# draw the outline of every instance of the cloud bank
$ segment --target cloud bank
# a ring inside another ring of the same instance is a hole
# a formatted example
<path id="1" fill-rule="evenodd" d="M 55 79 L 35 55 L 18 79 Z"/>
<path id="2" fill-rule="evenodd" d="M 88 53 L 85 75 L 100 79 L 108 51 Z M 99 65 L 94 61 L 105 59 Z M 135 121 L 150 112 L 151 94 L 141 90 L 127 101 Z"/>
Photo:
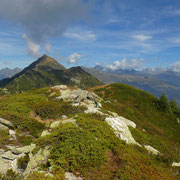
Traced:
<path id="1" fill-rule="evenodd" d="M 120 61 L 115 61 L 114 60 L 113 65 L 108 65 L 107 67 L 113 70 L 119 69 L 126 70 L 130 70 L 142 68 L 144 65 L 144 59 L 138 59 L 140 60 L 134 59 L 130 59 L 132 60 L 128 61 L 124 58 Z"/>
<path id="2" fill-rule="evenodd" d="M 88 2 L 83 0 L 25 0 L 0 0 L 0 18 L 4 18 L 10 22 L 15 23 L 15 25 L 21 25 L 25 31 L 25 35 L 22 37 L 26 40 L 27 44 L 28 53 L 37 56 L 40 50 L 40 46 L 44 44 L 48 39 L 52 37 L 56 37 L 62 35 L 71 24 L 77 21 L 88 20 L 88 13 L 90 9 L 90 6 Z"/>

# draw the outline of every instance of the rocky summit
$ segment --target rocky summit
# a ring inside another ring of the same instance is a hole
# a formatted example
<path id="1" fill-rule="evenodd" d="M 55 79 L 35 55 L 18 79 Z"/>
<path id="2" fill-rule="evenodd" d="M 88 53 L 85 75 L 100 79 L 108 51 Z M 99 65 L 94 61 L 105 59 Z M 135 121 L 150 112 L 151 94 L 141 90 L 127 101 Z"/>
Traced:
<path id="1" fill-rule="evenodd" d="M 0 103 L 0 171 L 1 179 L 13 178 L 16 179 L 62 179 L 71 180 L 96 179 L 178 179 L 180 158 L 179 151 L 179 135 L 180 126 L 177 115 L 170 111 L 164 113 L 159 107 L 160 100 L 148 93 L 123 84 L 114 84 L 112 85 L 105 85 L 84 90 L 76 87 L 70 87 L 66 85 L 58 85 L 46 88 L 36 89 L 22 93 L 2 96 Z"/>

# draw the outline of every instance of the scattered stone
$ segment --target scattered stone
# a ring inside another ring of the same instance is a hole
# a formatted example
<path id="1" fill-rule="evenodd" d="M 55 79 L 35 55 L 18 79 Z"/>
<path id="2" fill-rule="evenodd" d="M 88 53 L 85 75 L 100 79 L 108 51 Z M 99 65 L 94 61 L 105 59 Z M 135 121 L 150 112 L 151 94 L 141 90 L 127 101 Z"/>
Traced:
<path id="1" fill-rule="evenodd" d="M 44 130 L 41 135 L 41 137 L 45 136 L 50 135 L 50 132 L 48 130 Z"/>
<path id="2" fill-rule="evenodd" d="M 73 174 L 69 172 L 66 172 L 65 175 L 65 180 L 82 180 L 82 178 L 80 177 L 78 177 Z"/>
<path id="3" fill-rule="evenodd" d="M 180 162 L 176 163 L 178 162 L 173 162 L 172 165 L 174 167 L 180 167 Z"/>
<path id="4" fill-rule="evenodd" d="M 2 124 L 0 124 L 0 130 L 8 130 L 10 129 L 6 126 Z"/>
<path id="5" fill-rule="evenodd" d="M 9 128 L 13 128 L 13 123 L 12 123 L 9 121 L 2 118 L 0 118 L 0 124 L 1 124 L 8 127 Z"/>
<path id="6" fill-rule="evenodd" d="M 146 150 L 147 148 L 147 151 L 155 155 L 161 154 L 160 153 L 160 152 L 151 146 L 149 145 L 145 145 L 146 146 L 144 146 Z"/>
<path id="7" fill-rule="evenodd" d="M 9 135 L 12 136 L 16 134 L 16 132 L 15 131 L 10 129 L 9 131 Z"/>
<path id="8" fill-rule="evenodd" d="M 60 121 L 55 121 L 51 123 L 50 128 L 55 128 L 59 126 L 60 125 Z"/>

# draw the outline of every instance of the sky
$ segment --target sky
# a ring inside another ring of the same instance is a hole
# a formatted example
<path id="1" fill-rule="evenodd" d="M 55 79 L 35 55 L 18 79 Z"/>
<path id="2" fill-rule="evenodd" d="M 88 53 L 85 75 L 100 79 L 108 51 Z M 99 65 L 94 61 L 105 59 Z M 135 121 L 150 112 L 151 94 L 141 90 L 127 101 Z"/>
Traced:
<path id="1" fill-rule="evenodd" d="M 114 69 L 136 69 L 138 70 L 148 68 L 167 68 L 180 73 L 180 1 L 178 0 L 123 0 L 30 0 L 0 0 L 0 69 L 7 67 L 12 68 L 18 67 L 23 68 L 30 64 L 43 54 L 47 54 L 53 57 L 66 67 L 77 66 L 83 66 L 92 67 L 96 65 L 100 65 Z"/>

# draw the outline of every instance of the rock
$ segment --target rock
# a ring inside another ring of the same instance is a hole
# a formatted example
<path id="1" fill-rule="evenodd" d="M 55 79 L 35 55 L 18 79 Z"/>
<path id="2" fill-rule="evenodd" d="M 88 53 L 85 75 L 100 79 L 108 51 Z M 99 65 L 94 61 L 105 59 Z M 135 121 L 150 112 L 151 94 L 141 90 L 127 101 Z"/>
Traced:
<path id="1" fill-rule="evenodd" d="M 62 124 L 69 123 L 69 122 L 72 123 L 78 127 L 78 126 L 75 119 L 71 118 L 63 121 L 62 120 Z"/>
<path id="2" fill-rule="evenodd" d="M 94 93 L 79 89 L 74 90 L 68 89 L 64 89 L 66 90 L 60 90 L 61 95 L 58 97 L 57 98 L 57 99 L 61 99 L 65 101 L 69 101 L 73 103 L 74 105 L 78 104 L 78 105 L 83 102 L 86 102 L 87 105 L 91 104 L 92 106 L 92 103 L 95 108 L 96 106 L 96 108 L 101 106 L 100 102 L 102 99 Z"/>
<path id="3" fill-rule="evenodd" d="M 65 175 L 65 180 L 82 180 L 82 178 L 80 177 L 78 177 L 73 174 L 69 172 L 66 172 Z"/>
<path id="4" fill-rule="evenodd" d="M 9 131 L 9 135 L 12 136 L 16 134 L 16 132 L 10 129 Z"/>
<path id="5" fill-rule="evenodd" d="M 4 159 L 0 157 L 0 173 L 3 174 L 7 174 L 5 173 L 9 170 L 7 169 L 11 169 L 11 161 L 7 160 Z"/>
<path id="6" fill-rule="evenodd" d="M 45 177 L 48 177 L 53 178 L 54 176 L 52 173 L 48 172 L 45 174 Z"/>
<path id="7" fill-rule="evenodd" d="M 0 124 L 0 130 L 8 130 L 10 129 L 6 126 L 2 124 Z"/>
<path id="8" fill-rule="evenodd" d="M 176 163 L 178 162 L 173 162 L 172 165 L 174 167 L 180 167 L 180 162 Z"/>
<path id="9" fill-rule="evenodd" d="M 12 160 L 17 159 L 18 156 L 14 154 L 10 151 L 8 151 L 1 155 L 2 158 L 8 160 Z"/>
<path id="10" fill-rule="evenodd" d="M 29 154 L 30 160 L 24 173 L 24 176 L 26 176 L 32 172 L 33 170 L 34 169 L 38 167 L 38 165 L 47 163 L 49 154 L 50 154 L 50 152 L 47 146 L 45 149 L 40 149 L 33 157 L 32 153 Z"/>
<path id="11" fill-rule="evenodd" d="M 33 151 L 36 147 L 36 144 L 31 144 L 30 146 L 18 147 L 18 148 L 14 146 L 8 146 L 8 147 L 12 152 L 13 153 L 18 155 L 19 154 L 25 153 L 26 154 Z"/>
<path id="12" fill-rule="evenodd" d="M 44 130 L 41 135 L 41 137 L 45 136 L 50 135 L 50 132 L 48 130 Z"/>
<path id="13" fill-rule="evenodd" d="M 67 118 L 67 116 L 66 115 L 62 115 L 62 120 L 68 119 Z"/>
<path id="14" fill-rule="evenodd" d="M 55 176 L 51 173 L 46 171 L 38 171 L 38 173 L 44 174 L 45 177 L 48 177 L 53 178 Z"/>
<path id="15" fill-rule="evenodd" d="M 2 118 L 0 118 L 0 124 L 4 125 L 10 128 L 13 128 L 14 125 L 12 125 L 14 124 L 9 121 Z"/>
<path id="16" fill-rule="evenodd" d="M 68 88 L 67 87 L 66 85 L 59 85 L 52 87 L 52 89 L 60 90 L 64 90 Z"/>
<path id="17" fill-rule="evenodd" d="M 1 156 L 4 152 L 4 150 L 2 149 L 0 149 L 0 154 Z"/>
<path id="18" fill-rule="evenodd" d="M 0 173 L 2 174 L 6 174 L 6 172 L 10 169 L 11 169 L 15 172 L 18 173 L 18 169 L 17 160 L 20 158 L 25 156 L 25 154 L 17 155 L 12 154 L 12 152 L 10 151 L 6 152 L 0 157 Z"/>
<path id="19" fill-rule="evenodd" d="M 55 128 L 59 126 L 60 125 L 60 121 L 53 121 L 55 122 L 51 123 L 50 128 Z"/>
<path id="20" fill-rule="evenodd" d="M 160 153 L 160 152 L 151 146 L 149 145 L 145 145 L 146 146 L 144 146 L 146 150 L 147 148 L 147 151 L 155 155 L 161 154 Z"/>
<path id="21" fill-rule="evenodd" d="M 10 140 L 16 140 L 16 134 L 15 136 L 16 132 L 10 129 L 9 132 L 10 138 L 11 136 Z"/>
<path id="22" fill-rule="evenodd" d="M 123 140 L 127 142 L 125 143 L 131 144 L 135 144 L 141 146 L 140 144 L 136 142 L 131 133 L 128 127 L 128 125 L 130 125 L 134 126 L 133 121 L 132 123 L 128 122 L 131 120 L 126 121 L 128 120 L 125 121 L 125 118 L 123 118 L 119 116 L 120 117 L 108 117 L 104 120 L 115 130 L 115 134 L 118 135 L 116 136 Z"/>

